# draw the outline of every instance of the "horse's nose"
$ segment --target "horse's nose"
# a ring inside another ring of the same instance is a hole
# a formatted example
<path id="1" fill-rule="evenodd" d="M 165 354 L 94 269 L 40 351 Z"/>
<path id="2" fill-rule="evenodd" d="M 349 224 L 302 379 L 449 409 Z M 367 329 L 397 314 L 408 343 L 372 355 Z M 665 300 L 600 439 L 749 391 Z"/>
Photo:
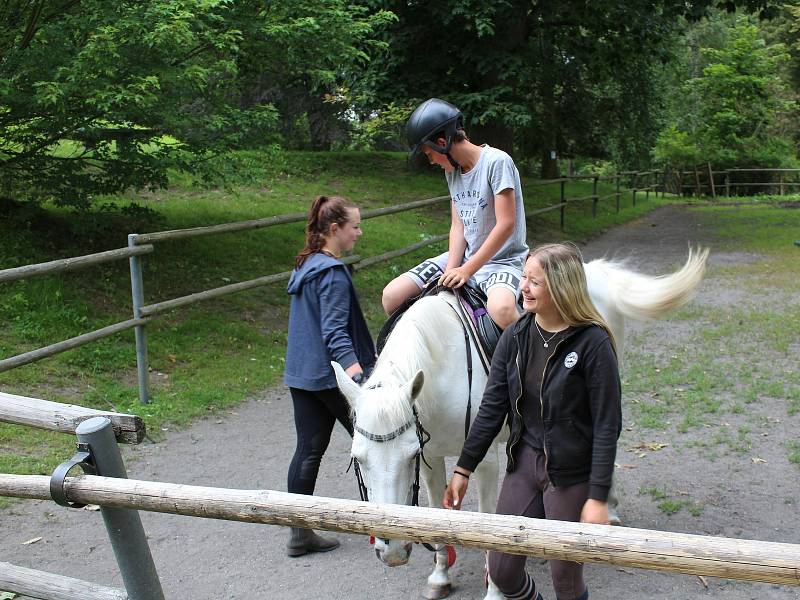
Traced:
<path id="1" fill-rule="evenodd" d="M 389 541 L 385 541 L 386 546 L 380 547 L 376 542 L 375 552 L 377 557 L 385 564 L 392 567 L 399 566 L 407 564 L 413 546 L 411 542 L 395 543 L 390 544 Z"/>

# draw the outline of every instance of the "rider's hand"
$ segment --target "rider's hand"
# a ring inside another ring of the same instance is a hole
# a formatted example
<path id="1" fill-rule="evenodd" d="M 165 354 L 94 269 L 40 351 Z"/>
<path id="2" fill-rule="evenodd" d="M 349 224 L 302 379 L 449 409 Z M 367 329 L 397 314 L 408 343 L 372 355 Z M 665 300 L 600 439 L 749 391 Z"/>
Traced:
<path id="1" fill-rule="evenodd" d="M 599 500 L 587 499 L 581 512 L 580 523 L 609 524 L 608 504 Z"/>
<path id="2" fill-rule="evenodd" d="M 461 475 L 457 472 L 453 474 L 450 482 L 446 488 L 442 502 L 442 506 L 447 509 L 453 509 L 457 510 L 461 508 L 462 501 L 466 492 L 469 482 L 468 478 Z"/>
<path id="3" fill-rule="evenodd" d="M 447 269 L 438 281 L 440 285 L 451 288 L 459 288 L 467 283 L 474 273 L 471 270 L 467 265 L 461 265 L 463 266 Z"/>

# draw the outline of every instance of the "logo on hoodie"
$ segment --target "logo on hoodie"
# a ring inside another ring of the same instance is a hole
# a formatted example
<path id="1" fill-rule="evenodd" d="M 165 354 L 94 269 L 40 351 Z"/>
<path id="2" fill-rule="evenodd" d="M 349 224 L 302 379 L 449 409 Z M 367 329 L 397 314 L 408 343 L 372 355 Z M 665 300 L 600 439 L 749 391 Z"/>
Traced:
<path id="1" fill-rule="evenodd" d="M 577 364 L 578 360 L 578 354 L 573 351 L 566 356 L 564 360 L 564 366 L 569 369 L 573 367 Z"/>

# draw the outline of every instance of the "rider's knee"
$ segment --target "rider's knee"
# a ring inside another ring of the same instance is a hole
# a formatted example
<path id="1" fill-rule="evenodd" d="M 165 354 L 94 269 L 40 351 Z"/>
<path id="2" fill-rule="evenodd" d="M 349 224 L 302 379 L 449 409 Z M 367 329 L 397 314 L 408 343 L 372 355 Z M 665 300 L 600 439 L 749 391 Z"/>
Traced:
<path id="1" fill-rule="evenodd" d="M 381 299 L 383 308 L 386 314 L 390 315 L 404 303 L 409 298 L 419 292 L 419 288 L 413 280 L 407 277 L 401 275 L 390 282 L 383 290 Z"/>
<path id="2" fill-rule="evenodd" d="M 398 306 L 395 301 L 394 296 L 388 288 L 390 287 L 388 285 L 383 291 L 381 300 L 383 309 L 386 315 L 390 315 Z"/>
<path id="3" fill-rule="evenodd" d="M 496 324 L 503 329 L 514 323 L 519 317 L 519 315 L 514 297 L 510 294 L 503 294 L 502 296 L 490 297 L 487 308 L 491 317 Z"/>
<path id="4" fill-rule="evenodd" d="M 402 286 L 398 285 L 398 280 L 393 280 L 383 289 L 381 301 L 384 311 L 387 315 L 391 315 L 404 301 Z"/>

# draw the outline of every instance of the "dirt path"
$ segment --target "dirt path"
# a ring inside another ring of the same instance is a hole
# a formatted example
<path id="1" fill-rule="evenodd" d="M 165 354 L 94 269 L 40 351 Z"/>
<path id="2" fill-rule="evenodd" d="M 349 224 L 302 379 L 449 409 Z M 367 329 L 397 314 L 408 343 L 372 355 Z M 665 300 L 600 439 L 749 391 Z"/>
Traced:
<path id="1" fill-rule="evenodd" d="M 748 454 L 711 456 L 707 448 L 690 443 L 710 434 L 703 428 L 691 429 L 676 442 L 673 425 L 663 430 L 640 429 L 625 409 L 626 426 L 618 458 L 623 520 L 633 527 L 800 543 L 800 532 L 795 523 L 800 484 L 778 443 L 795 434 L 788 419 L 763 431 Z M 209 599 L 318 599 L 421 598 L 432 560 L 425 550 L 416 546 L 409 566 L 391 569 L 378 562 L 364 536 L 338 535 L 343 548 L 325 555 L 287 559 L 282 552 L 287 533 L 282 528 L 141 513 L 167 598 L 180 600 Z M 233 488 L 285 490 L 285 473 L 295 443 L 289 395 L 280 387 L 251 400 L 232 411 L 205 419 L 182 431 L 165 433 L 165 441 L 125 450 L 130 478 Z M 117 586 L 122 583 L 98 512 L 63 509 L 50 502 L 25 501 L 1 513 L 0 560 Z M 671 270 L 685 259 L 687 243 L 713 243 L 696 213 L 670 206 L 613 231 L 584 247 L 586 260 L 606 255 L 630 259 L 630 266 L 655 275 Z M 722 598 L 740 600 L 760 598 L 783 600 L 800 598 L 797 589 L 629 569 L 589 565 L 586 572 L 593 600 Z M 346 473 L 350 440 L 342 429 L 337 429 L 322 467 L 317 494 L 345 498 L 358 497 L 354 478 Z M 659 353 L 660 342 L 681 334 L 686 325 L 666 322 L 630 325 L 625 361 L 632 363 L 640 356 Z M 695 302 L 711 305 L 732 297 L 745 302 L 734 279 L 715 274 L 715 267 L 751 260 L 747 255 L 716 253 L 711 257 L 711 272 Z M 482 599 L 482 553 L 463 549 L 455 569 L 456 585 L 452 598 Z M 661 487 L 673 494 L 684 494 L 703 509 L 695 516 L 686 508 L 669 516 L 646 490 Z M 528 563 L 547 600 L 554 600 L 546 565 L 536 559 Z M 642 451 L 648 444 L 667 444 L 657 451 Z M 760 406 L 765 418 L 769 419 L 769 406 Z M 37 537 L 42 540 L 31 544 L 23 543 Z"/>

